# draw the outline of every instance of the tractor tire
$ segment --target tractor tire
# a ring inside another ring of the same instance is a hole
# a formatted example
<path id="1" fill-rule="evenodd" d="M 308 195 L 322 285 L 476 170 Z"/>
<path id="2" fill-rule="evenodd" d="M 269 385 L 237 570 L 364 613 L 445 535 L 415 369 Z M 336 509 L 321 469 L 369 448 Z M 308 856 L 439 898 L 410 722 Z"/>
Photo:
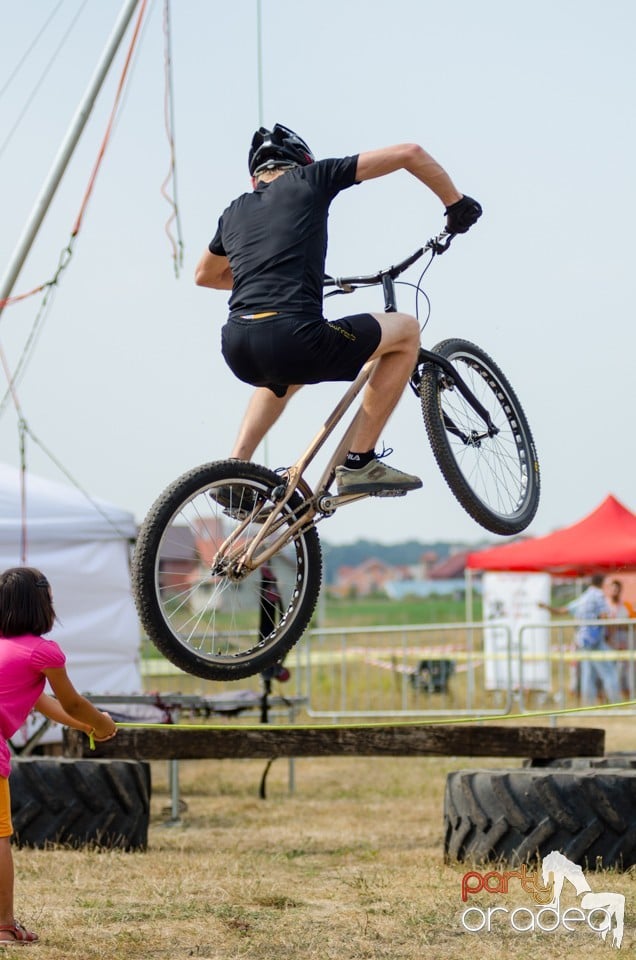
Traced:
<path id="1" fill-rule="evenodd" d="M 476 864 L 497 861 L 515 866 L 534 863 L 552 851 L 558 851 L 588 870 L 612 868 L 624 870 L 636 864 L 636 770 L 584 768 L 580 769 L 556 768 L 458 771 L 448 775 L 444 803 L 444 853 L 446 861 L 469 861 Z"/>
<path id="2" fill-rule="evenodd" d="M 572 770 L 599 769 L 636 769 L 636 754 L 632 752 L 616 752 L 594 757 L 570 757 L 547 760 L 524 762 L 524 766 L 550 768 L 564 768 Z"/>
<path id="3" fill-rule="evenodd" d="M 150 765 L 144 762 L 124 760 L 91 759 L 13 758 L 10 778 L 11 808 L 14 831 L 13 841 L 17 846 L 42 848 L 54 844 L 78 848 L 86 846 L 123 849 L 127 851 L 147 849 L 151 788 Z"/>

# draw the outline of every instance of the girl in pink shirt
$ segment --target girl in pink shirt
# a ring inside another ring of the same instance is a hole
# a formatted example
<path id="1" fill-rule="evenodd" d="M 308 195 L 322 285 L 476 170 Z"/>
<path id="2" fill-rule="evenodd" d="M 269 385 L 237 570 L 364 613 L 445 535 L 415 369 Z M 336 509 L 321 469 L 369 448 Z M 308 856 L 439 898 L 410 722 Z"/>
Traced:
<path id="1" fill-rule="evenodd" d="M 82 730 L 101 742 L 115 736 L 116 727 L 109 715 L 98 710 L 74 689 L 65 668 L 65 656 L 58 644 L 41 636 L 53 628 L 55 614 L 49 583 L 38 569 L 17 566 L 0 574 L 0 943 L 31 943 L 38 940 L 38 935 L 27 930 L 15 919 L 13 911 L 14 870 L 10 841 L 12 831 L 10 795 L 9 788 L 10 752 L 6 741 L 22 726 L 31 710 L 35 708 L 53 721 Z M 43 692 L 47 679 L 55 695 L 55 700 Z"/>

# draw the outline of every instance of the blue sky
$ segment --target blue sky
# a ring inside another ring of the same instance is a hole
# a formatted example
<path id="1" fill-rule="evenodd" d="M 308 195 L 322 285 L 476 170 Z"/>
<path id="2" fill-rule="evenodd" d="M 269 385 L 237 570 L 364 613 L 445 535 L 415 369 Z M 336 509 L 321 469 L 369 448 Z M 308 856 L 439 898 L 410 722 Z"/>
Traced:
<path id="1" fill-rule="evenodd" d="M 418 141 L 446 167 L 459 189 L 480 199 L 486 211 L 478 226 L 432 267 L 427 288 L 433 309 L 424 344 L 455 336 L 473 340 L 494 356 L 516 388 L 532 426 L 542 467 L 543 499 L 530 533 L 541 534 L 586 515 L 610 492 L 636 510 L 633 397 L 634 315 L 633 225 L 636 221 L 633 179 L 636 6 L 629 0 L 537 0 L 531 5 L 499 0 L 451 0 L 443 4 L 419 0 L 262 1 L 263 118 L 267 126 L 279 121 L 299 130 L 319 156 L 343 155 L 402 141 Z M 259 117 L 256 0 L 179 0 L 172 8 L 178 194 L 185 247 L 184 272 L 176 280 L 163 227 L 170 212 L 159 191 L 168 169 L 168 146 L 164 128 L 162 3 L 155 0 L 150 10 L 126 96 L 74 254 L 18 391 L 25 416 L 33 431 L 85 488 L 141 517 L 167 482 L 193 465 L 227 455 L 250 391 L 226 369 L 218 348 L 227 295 L 195 288 L 192 273 L 226 203 L 249 186 L 245 154 Z M 8 260 L 121 7 L 120 0 L 31 0 L 0 0 L 0 128 L 0 271 Z M 430 454 L 417 402 L 407 394 L 383 436 L 397 466 L 423 476 L 424 489 L 397 501 L 357 503 L 321 527 L 322 537 L 337 543 L 368 535 L 389 542 L 412 538 L 476 541 L 485 536 L 447 491 Z M 332 206 L 328 268 L 335 273 L 370 272 L 404 257 L 444 225 L 438 199 L 402 171 L 345 192 Z M 19 292 L 50 278 L 69 236 L 110 111 L 126 39 L 14 292 Z M 300 391 L 258 458 L 275 468 L 296 458 L 342 390 L 333 383 Z M 38 298 L 6 309 L 0 320 L 0 339 L 11 363 L 16 363 L 37 311 Z M 9 404 L 0 418 L 2 461 L 19 463 L 16 415 Z M 329 301 L 328 315 L 382 307 L 376 293 Z M 61 480 L 59 469 L 30 442 L 26 455 L 32 471 Z M 44 22 L 56 10 L 49 26 L 4 92 L 12 72 Z M 74 18 L 78 19 L 39 89 L 33 90 Z M 404 290 L 399 307 L 414 310 L 412 295 Z"/>

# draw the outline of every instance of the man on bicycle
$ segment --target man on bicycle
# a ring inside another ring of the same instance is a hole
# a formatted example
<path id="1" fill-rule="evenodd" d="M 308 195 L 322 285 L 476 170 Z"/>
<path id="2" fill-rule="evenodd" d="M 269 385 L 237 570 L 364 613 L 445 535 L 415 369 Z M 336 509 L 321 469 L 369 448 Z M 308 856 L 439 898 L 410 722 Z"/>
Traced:
<path id="1" fill-rule="evenodd" d="M 222 353 L 236 377 L 257 387 L 250 401 L 231 455 L 247 461 L 300 385 L 329 381 L 353 381 L 367 361 L 377 361 L 365 388 L 351 446 L 344 465 L 335 469 L 338 494 L 404 493 L 422 486 L 421 480 L 379 461 L 374 448 L 415 367 L 420 342 L 418 321 L 407 313 L 361 313 L 328 323 L 323 316 L 322 299 L 329 205 L 339 192 L 358 183 L 405 169 L 432 190 L 445 206 L 449 233 L 465 233 L 481 215 L 481 205 L 458 191 L 443 168 L 417 144 L 401 144 L 338 159 L 316 160 L 306 143 L 291 130 L 277 123 L 271 131 L 261 127 L 253 136 L 248 162 L 254 192 L 241 195 L 222 213 L 216 233 L 196 268 L 195 281 L 200 286 L 231 290 L 229 319 L 222 330 Z"/>

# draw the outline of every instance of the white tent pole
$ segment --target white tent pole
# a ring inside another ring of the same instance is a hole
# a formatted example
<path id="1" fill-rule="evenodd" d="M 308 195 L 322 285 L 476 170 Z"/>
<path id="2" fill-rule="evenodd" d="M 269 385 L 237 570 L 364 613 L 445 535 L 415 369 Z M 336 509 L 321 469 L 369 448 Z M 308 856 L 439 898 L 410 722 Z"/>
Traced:
<path id="1" fill-rule="evenodd" d="M 139 0 L 125 0 L 112 33 L 105 47 L 97 67 L 61 145 L 59 151 L 12 256 L 0 285 L 0 316 L 3 310 L 2 301 L 9 297 L 63 175 L 91 112 L 99 92 Z"/>
<path id="2" fill-rule="evenodd" d="M 472 570 L 465 566 L 465 617 L 467 622 L 473 622 L 473 585 Z"/>

